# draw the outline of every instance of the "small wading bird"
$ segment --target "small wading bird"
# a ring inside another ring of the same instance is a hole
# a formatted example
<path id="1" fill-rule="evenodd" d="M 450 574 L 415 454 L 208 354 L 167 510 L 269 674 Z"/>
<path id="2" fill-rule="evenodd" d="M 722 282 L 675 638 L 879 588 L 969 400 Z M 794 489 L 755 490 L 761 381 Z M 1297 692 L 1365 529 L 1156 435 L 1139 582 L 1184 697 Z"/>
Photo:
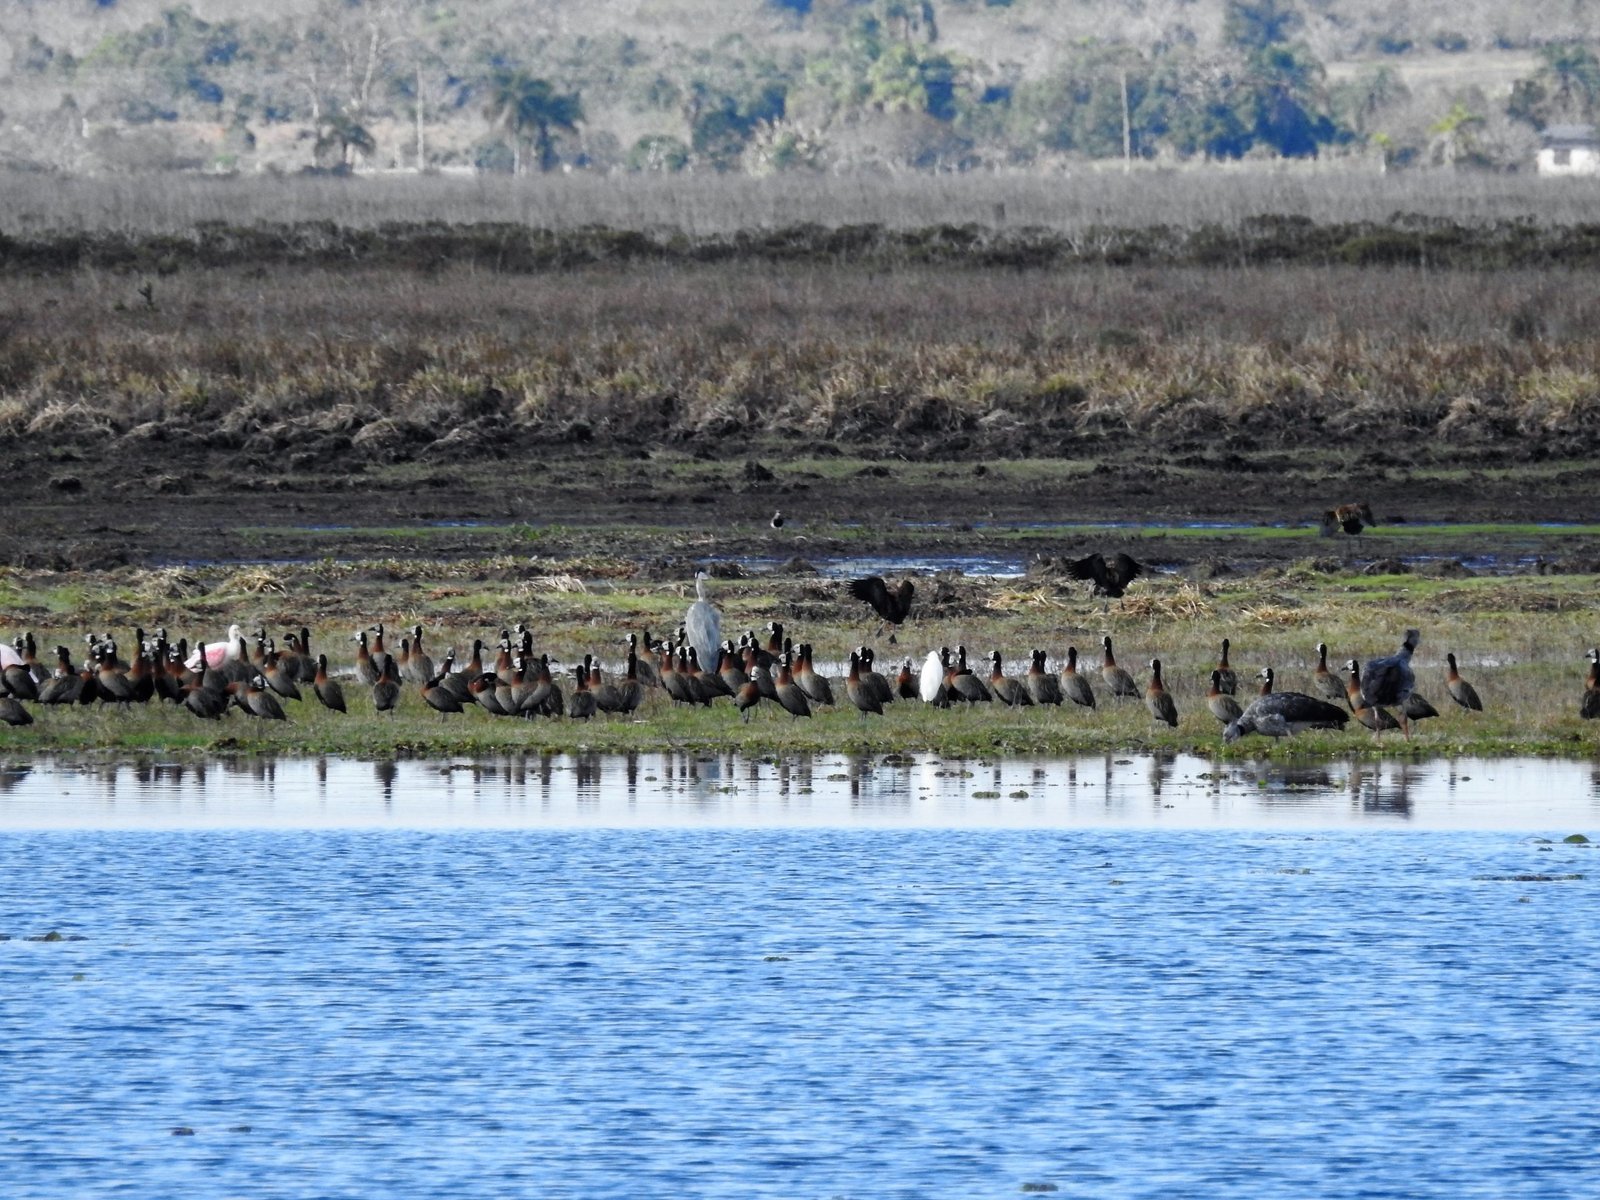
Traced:
<path id="1" fill-rule="evenodd" d="M 1232 743 L 1242 736 L 1253 733 L 1277 739 L 1313 728 L 1342 729 L 1348 721 L 1349 715 L 1337 705 L 1297 692 L 1276 692 L 1271 690 L 1274 678 L 1272 668 L 1263 668 L 1259 676 L 1263 681 L 1263 691 L 1224 731 L 1224 742 Z"/>
<path id="2" fill-rule="evenodd" d="M 775 530 L 781 529 L 785 523 L 785 518 L 781 511 L 775 511 L 772 516 L 770 522 L 770 527 Z"/>
<path id="3" fill-rule="evenodd" d="M 1120 552 L 1109 561 L 1097 552 L 1067 564 L 1067 572 L 1072 578 L 1093 583 L 1092 594 L 1102 595 L 1110 599 L 1122 597 L 1130 582 L 1144 572 L 1143 566 L 1125 553 Z"/>
<path id="4" fill-rule="evenodd" d="M 897 589 L 891 590 L 883 578 L 878 576 L 870 576 L 849 581 L 847 591 L 850 596 L 866 603 L 879 615 L 883 623 L 899 627 L 904 622 L 909 614 L 915 591 L 914 584 L 909 580 L 903 580 Z M 888 639 L 889 644 L 898 644 L 892 631 Z M 883 631 L 881 623 L 876 632 Z"/>
<path id="5" fill-rule="evenodd" d="M 1600 648 L 1591 648 L 1586 657 L 1591 665 L 1586 675 L 1585 690 L 1580 701 L 1579 713 L 1582 719 L 1600 719 Z"/>

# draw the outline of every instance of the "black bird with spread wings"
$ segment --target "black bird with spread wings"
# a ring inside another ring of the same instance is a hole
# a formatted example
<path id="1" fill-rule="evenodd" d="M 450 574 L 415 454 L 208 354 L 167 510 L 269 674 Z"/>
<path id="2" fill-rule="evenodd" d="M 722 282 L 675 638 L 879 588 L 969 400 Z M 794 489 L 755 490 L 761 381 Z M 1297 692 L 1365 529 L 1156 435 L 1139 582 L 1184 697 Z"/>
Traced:
<path id="1" fill-rule="evenodd" d="M 913 583 L 909 580 L 902 581 L 898 588 L 891 590 L 883 578 L 875 575 L 850 581 L 847 586 L 848 595 L 868 604 L 886 623 L 897 626 L 904 622 L 909 613 L 915 590 Z"/>
<path id="2" fill-rule="evenodd" d="M 1143 572 L 1143 566 L 1125 553 L 1118 553 L 1110 562 L 1097 552 L 1067 564 L 1067 573 L 1073 578 L 1094 583 L 1093 593 L 1120 599 L 1131 581 Z"/>

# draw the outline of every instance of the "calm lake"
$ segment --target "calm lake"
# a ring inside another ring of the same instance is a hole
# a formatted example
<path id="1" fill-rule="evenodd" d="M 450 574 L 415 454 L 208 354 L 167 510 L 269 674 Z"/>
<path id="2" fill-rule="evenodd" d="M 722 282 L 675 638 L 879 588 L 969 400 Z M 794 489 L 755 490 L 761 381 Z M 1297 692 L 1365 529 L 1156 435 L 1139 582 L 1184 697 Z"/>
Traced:
<path id="1" fill-rule="evenodd" d="M 1040 1191 L 1075 1197 L 1590 1197 L 1600 1117 L 1593 1048 L 1600 1039 L 1600 859 L 1572 834 L 1600 837 L 1600 763 L 1488 760 L 1284 766 L 1128 755 L 1057 761 L 639 755 L 393 763 L 328 760 L 86 767 L 63 761 L 0 768 L 0 1191 L 4 1197 L 1000 1197 Z"/>

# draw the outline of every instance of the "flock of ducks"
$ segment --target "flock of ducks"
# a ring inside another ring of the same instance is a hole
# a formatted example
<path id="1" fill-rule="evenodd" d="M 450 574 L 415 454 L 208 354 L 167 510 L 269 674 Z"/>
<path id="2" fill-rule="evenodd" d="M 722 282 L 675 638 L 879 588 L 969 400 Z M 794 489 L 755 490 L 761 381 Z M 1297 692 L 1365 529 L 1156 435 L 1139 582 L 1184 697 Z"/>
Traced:
<path id="1" fill-rule="evenodd" d="M 16 726 L 33 723 L 27 706 L 128 705 L 164 699 L 202 719 L 220 719 L 232 708 L 262 720 L 285 720 L 285 703 L 314 701 L 335 712 L 348 712 L 350 688 L 369 695 L 374 712 L 395 713 L 407 688 L 443 717 L 478 709 L 500 717 L 566 716 L 575 719 L 635 712 L 655 694 L 675 705 L 711 705 L 725 697 L 747 722 L 764 701 L 798 719 L 843 702 L 870 716 L 897 702 L 916 701 L 944 709 L 963 704 L 1097 707 L 1097 691 L 1117 702 L 1142 700 L 1152 719 L 1176 728 L 1180 715 L 1156 657 L 1143 684 L 1116 661 L 1111 636 L 1102 637 L 1100 669 L 1081 667 L 1077 647 L 1069 646 L 1060 671 L 1048 670 L 1045 650 L 1032 649 L 1026 672 L 1008 676 L 1000 650 L 987 654 L 988 670 L 973 670 L 965 645 L 932 651 L 917 671 L 908 657 L 889 676 L 877 671 L 875 652 L 865 644 L 850 651 L 842 688 L 816 667 L 811 643 L 794 643 L 780 622 L 717 643 L 708 669 L 686 623 L 672 639 L 654 640 L 647 631 L 628 635 L 622 671 L 608 674 L 592 654 L 567 669 L 553 670 L 549 654 L 534 654 L 531 632 L 524 626 L 503 630 L 493 647 L 478 638 L 464 663 L 451 651 L 436 663 L 428 651 L 424 627 L 414 625 L 391 653 L 382 624 L 354 633 L 353 670 L 333 679 L 326 653 L 312 654 L 309 629 L 289 632 L 282 650 L 261 629 L 248 636 L 235 624 L 223 640 L 194 648 L 137 630 L 130 662 L 113 638 L 89 635 L 85 661 L 74 663 L 68 646 L 56 646 L 53 666 L 40 661 L 31 633 L 0 649 L 0 721 Z M 1376 735 L 1395 728 L 1408 738 L 1413 724 L 1439 714 L 1417 689 L 1411 661 L 1421 635 L 1412 628 L 1393 655 L 1344 663 L 1344 677 L 1329 669 L 1326 644 L 1318 644 L 1311 694 L 1279 689 L 1272 667 L 1259 671 L 1255 696 L 1240 697 L 1240 678 L 1229 662 L 1230 642 L 1225 638 L 1204 699 L 1229 744 L 1251 733 L 1278 739 L 1310 729 L 1343 729 L 1353 718 Z M 1482 711 L 1482 700 L 1449 653 L 1444 683 L 1448 697 L 1465 711 Z M 1600 650 L 1591 650 L 1580 715 L 1600 718 Z"/>
<path id="2" fill-rule="evenodd" d="M 711 705 L 726 696 L 746 722 L 764 701 L 798 719 L 837 702 L 834 682 L 815 667 L 811 643 L 794 643 L 778 621 L 734 639 L 721 637 L 721 616 L 706 596 L 704 571 L 696 578 L 696 596 L 674 638 L 656 640 L 646 631 L 628 635 L 624 668 L 608 675 L 592 653 L 568 668 L 553 671 L 549 654 L 534 654 L 532 633 L 524 625 L 502 630 L 494 645 L 476 639 L 464 663 L 452 650 L 437 662 L 429 655 L 424 627 L 412 626 L 391 652 L 382 623 L 354 632 L 353 678 L 331 678 L 327 654 L 313 654 L 308 627 L 286 633 L 284 650 L 261 628 L 250 638 L 236 623 L 220 641 L 193 646 L 136 630 L 131 658 L 125 660 L 114 638 L 90 634 L 85 661 L 74 663 L 69 647 L 57 646 L 53 665 L 41 661 L 31 632 L 0 648 L 0 721 L 15 726 L 33 723 L 28 706 L 119 705 L 165 700 L 212 721 L 235 709 L 262 720 L 285 720 L 284 702 L 314 700 L 331 711 L 347 713 L 346 684 L 368 692 L 375 712 L 394 713 L 407 687 L 442 718 L 476 709 L 501 717 L 565 716 L 585 720 L 601 714 L 631 714 L 659 691 L 674 705 Z M 1105 636 L 1100 670 L 1080 669 L 1077 647 L 1069 646 L 1059 672 L 1048 670 L 1046 650 L 1034 648 L 1025 674 L 1007 676 L 1001 651 L 989 652 L 987 672 L 972 669 L 965 645 L 931 651 L 918 672 L 906 657 L 892 678 L 877 671 L 875 652 L 866 644 L 850 651 L 842 698 L 866 717 L 896 702 L 915 701 L 942 708 L 984 702 L 1016 707 L 1073 705 L 1094 709 L 1099 686 L 1115 701 L 1142 699 L 1152 719 L 1175 728 L 1180 715 L 1155 657 L 1143 687 L 1115 658 L 1111 636 Z M 1410 628 L 1394 655 L 1344 663 L 1345 678 L 1329 669 L 1327 644 L 1318 643 L 1311 694 L 1278 689 L 1272 667 L 1257 673 L 1257 694 L 1242 704 L 1225 639 L 1204 700 L 1229 743 L 1251 733 L 1278 739 L 1310 729 L 1343 729 L 1352 718 L 1376 735 L 1397 727 L 1408 740 L 1413 724 L 1440 714 L 1417 690 L 1412 661 L 1421 633 Z M 874 575 L 848 583 L 846 593 L 869 604 L 886 625 L 899 626 L 909 613 L 916 590 L 909 580 L 894 589 Z M 1069 566 L 1114 596 L 1142 569 L 1124 554 L 1110 561 L 1096 554 Z M 1444 686 L 1451 701 L 1467 711 L 1482 711 L 1482 701 L 1449 652 Z M 1600 718 L 1600 649 L 1591 649 L 1580 716 Z"/>

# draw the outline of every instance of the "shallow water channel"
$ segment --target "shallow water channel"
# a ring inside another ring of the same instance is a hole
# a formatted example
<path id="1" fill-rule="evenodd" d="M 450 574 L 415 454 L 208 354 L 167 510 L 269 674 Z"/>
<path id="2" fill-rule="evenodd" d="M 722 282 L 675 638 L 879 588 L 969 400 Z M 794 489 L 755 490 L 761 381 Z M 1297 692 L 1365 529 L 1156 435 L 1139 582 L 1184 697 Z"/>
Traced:
<path id="1" fill-rule="evenodd" d="M 1499 760 L 1271 765 L 1135 756 L 960 763 L 934 757 L 744 760 L 708 754 L 393 763 L 327 759 L 100 766 L 48 761 L 0 769 L 0 1191 L 7 1197 L 597 1196 L 970 1197 L 1053 1191 L 1064 1196 L 1590 1196 L 1600 1106 L 1592 1062 L 1600 1023 L 1600 858 L 1571 834 L 1600 837 L 1600 763 Z"/>

